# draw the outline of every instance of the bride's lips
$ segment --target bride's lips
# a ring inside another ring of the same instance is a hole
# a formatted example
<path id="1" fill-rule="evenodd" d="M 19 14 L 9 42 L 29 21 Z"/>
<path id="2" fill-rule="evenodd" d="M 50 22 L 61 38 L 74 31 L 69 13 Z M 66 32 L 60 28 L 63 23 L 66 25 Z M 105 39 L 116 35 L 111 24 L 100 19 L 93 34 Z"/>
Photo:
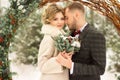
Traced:
<path id="1" fill-rule="evenodd" d="M 62 25 L 57 25 L 57 27 L 62 27 Z"/>

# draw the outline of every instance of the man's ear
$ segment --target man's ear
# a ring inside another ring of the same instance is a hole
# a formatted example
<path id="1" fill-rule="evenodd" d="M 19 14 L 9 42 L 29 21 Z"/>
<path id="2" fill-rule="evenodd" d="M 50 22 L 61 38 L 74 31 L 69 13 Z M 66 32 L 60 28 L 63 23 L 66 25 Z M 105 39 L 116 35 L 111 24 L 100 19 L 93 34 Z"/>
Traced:
<path id="1" fill-rule="evenodd" d="M 80 16 L 80 14 L 77 10 L 74 15 L 76 16 L 74 16 L 77 20 Z"/>
<path id="2" fill-rule="evenodd" d="M 76 17 L 79 17 L 79 15 L 80 14 L 76 13 Z"/>

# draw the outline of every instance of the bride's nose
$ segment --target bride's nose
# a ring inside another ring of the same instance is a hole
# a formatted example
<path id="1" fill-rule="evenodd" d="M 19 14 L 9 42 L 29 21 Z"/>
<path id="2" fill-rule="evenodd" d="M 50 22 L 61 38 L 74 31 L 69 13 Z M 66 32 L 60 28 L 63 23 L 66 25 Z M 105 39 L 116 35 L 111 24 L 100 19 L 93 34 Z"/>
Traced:
<path id="1" fill-rule="evenodd" d="M 64 22 L 64 20 L 58 20 L 58 24 L 63 24 Z"/>

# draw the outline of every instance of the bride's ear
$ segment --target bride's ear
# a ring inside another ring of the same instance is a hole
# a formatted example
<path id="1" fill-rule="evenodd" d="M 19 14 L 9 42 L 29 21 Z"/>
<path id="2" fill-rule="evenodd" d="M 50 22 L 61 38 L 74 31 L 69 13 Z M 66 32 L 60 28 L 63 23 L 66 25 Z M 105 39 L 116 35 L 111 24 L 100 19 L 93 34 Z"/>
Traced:
<path id="1" fill-rule="evenodd" d="M 49 22 L 49 19 L 47 19 L 45 20 Z"/>
<path id="2" fill-rule="evenodd" d="M 50 23 L 50 20 L 48 19 L 46 19 L 47 23 Z"/>

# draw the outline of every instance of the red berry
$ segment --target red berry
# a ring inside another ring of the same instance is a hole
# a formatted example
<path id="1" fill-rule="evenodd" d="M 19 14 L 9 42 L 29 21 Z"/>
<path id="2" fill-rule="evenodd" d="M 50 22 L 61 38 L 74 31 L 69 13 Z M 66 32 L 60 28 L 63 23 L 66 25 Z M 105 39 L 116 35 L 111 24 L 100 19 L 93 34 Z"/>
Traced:
<path id="1" fill-rule="evenodd" d="M 3 37 L 0 37 L 0 42 L 1 44 L 4 40 Z"/>

